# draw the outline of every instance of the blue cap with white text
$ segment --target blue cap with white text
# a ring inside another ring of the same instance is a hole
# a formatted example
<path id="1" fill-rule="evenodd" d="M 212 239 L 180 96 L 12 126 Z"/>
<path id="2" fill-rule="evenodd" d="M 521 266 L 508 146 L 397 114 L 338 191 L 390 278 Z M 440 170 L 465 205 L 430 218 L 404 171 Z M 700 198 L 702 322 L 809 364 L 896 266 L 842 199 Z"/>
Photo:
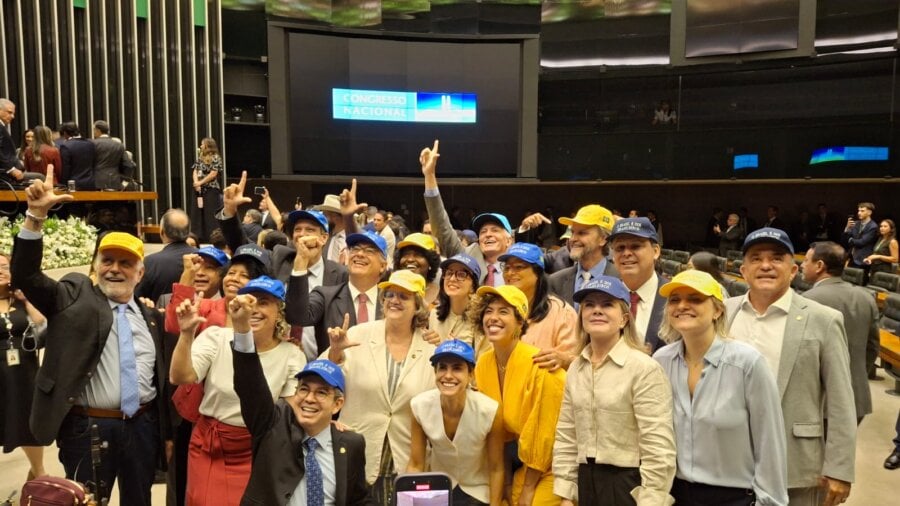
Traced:
<path id="1" fill-rule="evenodd" d="M 313 375 L 318 376 L 329 385 L 346 393 L 345 384 L 345 379 L 341 368 L 333 362 L 323 359 L 319 359 L 307 363 L 304 367 L 295 377 L 300 379 L 306 376 Z"/>
<path id="2" fill-rule="evenodd" d="M 264 275 L 246 282 L 248 283 L 238 290 L 238 294 L 257 293 L 265 293 L 274 296 L 283 302 L 285 299 L 285 286 L 280 280 L 274 279 Z"/>
<path id="3" fill-rule="evenodd" d="M 443 341 L 435 350 L 433 355 L 430 359 L 432 365 L 436 365 L 441 358 L 451 356 L 462 360 L 474 366 L 475 364 L 475 354 L 473 348 L 465 342 L 457 339 Z"/>

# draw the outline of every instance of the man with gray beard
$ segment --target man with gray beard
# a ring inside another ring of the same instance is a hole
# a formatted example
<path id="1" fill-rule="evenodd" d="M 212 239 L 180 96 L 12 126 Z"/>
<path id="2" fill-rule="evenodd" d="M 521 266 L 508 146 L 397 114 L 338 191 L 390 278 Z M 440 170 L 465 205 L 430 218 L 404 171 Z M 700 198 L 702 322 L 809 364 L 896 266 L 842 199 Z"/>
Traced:
<path id="1" fill-rule="evenodd" d="M 594 204 L 581 207 L 574 218 L 563 217 L 558 220 L 561 224 L 571 227 L 572 235 L 568 240 L 569 257 L 577 263 L 573 266 L 553 273 L 549 278 L 550 291 L 573 306 L 573 296 L 588 280 L 602 275 L 618 277 L 618 273 L 614 265 L 606 256 L 608 250 L 607 239 L 612 229 L 614 222 L 612 214 L 609 210 L 599 205 Z"/>

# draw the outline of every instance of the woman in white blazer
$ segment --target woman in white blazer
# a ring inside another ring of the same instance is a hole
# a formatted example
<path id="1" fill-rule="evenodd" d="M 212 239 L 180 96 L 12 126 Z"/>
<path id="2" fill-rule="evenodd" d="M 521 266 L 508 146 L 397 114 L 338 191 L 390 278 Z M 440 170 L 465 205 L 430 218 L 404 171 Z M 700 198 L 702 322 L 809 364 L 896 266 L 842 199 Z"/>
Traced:
<path id="1" fill-rule="evenodd" d="M 325 356 L 342 367 L 346 382 L 345 404 L 339 420 L 366 438 L 366 478 L 378 503 L 382 505 L 392 504 L 394 478 L 398 472 L 406 469 L 410 454 L 412 414 L 410 404 L 411 398 L 424 391 L 434 388 L 434 373 L 429 360 L 436 348 L 423 339 L 422 331 L 428 323 L 429 307 L 424 303 L 425 280 L 422 276 L 407 270 L 393 272 L 388 281 L 378 284 L 384 319 L 360 324 L 348 329 L 350 317 L 345 317 L 344 326 L 329 329 L 330 347 Z"/>

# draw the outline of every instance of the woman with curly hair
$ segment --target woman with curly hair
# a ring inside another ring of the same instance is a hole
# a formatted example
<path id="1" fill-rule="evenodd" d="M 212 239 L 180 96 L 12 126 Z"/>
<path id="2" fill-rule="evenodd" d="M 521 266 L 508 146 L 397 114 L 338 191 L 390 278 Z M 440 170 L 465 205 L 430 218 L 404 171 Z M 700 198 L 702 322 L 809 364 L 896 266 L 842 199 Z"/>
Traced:
<path id="1" fill-rule="evenodd" d="M 394 270 L 407 269 L 420 275 L 426 279 L 425 302 L 430 305 L 434 303 L 439 294 L 439 284 L 434 282 L 438 272 L 441 261 L 440 256 L 437 252 L 433 238 L 429 235 L 421 233 L 412 233 L 397 243 L 396 250 L 394 254 L 393 263 Z"/>

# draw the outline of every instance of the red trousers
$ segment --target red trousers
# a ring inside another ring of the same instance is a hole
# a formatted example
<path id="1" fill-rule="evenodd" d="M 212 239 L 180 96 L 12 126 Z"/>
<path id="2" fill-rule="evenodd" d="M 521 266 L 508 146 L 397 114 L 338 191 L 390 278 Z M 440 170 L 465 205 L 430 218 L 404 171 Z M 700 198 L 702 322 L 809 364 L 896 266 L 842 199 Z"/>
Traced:
<path id="1" fill-rule="evenodd" d="M 246 428 L 225 424 L 213 418 L 201 415 L 192 432 L 188 453 L 187 484 L 185 503 L 188 506 L 239 506 L 242 497 L 250 476 L 252 460 L 252 445 L 251 436 Z"/>

